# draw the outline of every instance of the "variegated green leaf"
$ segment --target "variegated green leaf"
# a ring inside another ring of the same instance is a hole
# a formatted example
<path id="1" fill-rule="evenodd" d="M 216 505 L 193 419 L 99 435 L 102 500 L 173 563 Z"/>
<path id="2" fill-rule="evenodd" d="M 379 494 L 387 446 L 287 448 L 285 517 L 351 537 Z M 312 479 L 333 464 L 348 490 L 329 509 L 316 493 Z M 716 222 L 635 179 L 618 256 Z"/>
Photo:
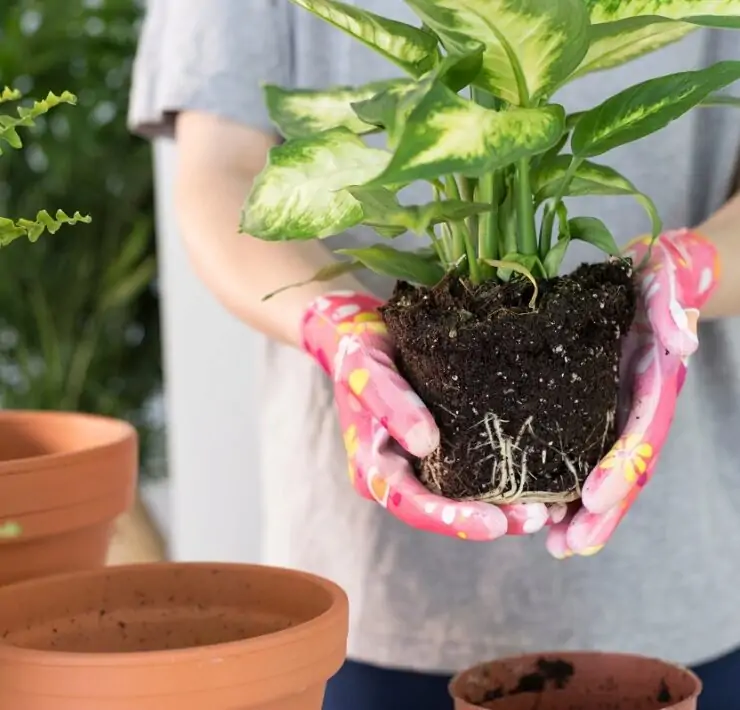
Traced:
<path id="1" fill-rule="evenodd" d="M 591 32 L 591 46 L 577 73 L 578 75 L 615 66 L 658 49 L 683 37 L 701 25 L 740 29 L 740 0 L 587 0 L 592 25 Z"/>
<path id="2" fill-rule="evenodd" d="M 565 129 L 565 115 L 561 106 L 550 105 L 539 108 L 513 108 L 500 112 L 486 109 L 457 95 L 446 87 L 436 83 L 409 116 L 395 152 L 385 172 L 372 181 L 373 186 L 396 184 L 420 180 L 430 180 L 453 173 L 474 177 L 511 164 L 522 158 L 544 152 L 558 141 Z"/>
<path id="3" fill-rule="evenodd" d="M 35 101 L 31 107 L 18 106 L 16 117 L 8 115 L 0 115 L 0 143 L 5 142 L 12 148 L 17 149 L 22 148 L 22 141 L 17 131 L 19 127 L 32 127 L 36 119 L 53 108 L 63 103 L 75 105 L 77 100 L 75 96 L 66 91 L 59 95 L 50 92 L 44 100 Z M 17 92 L 7 89 L 3 89 L 2 101 L 18 100 L 19 96 Z"/>
<path id="4" fill-rule="evenodd" d="M 674 20 L 689 20 L 722 27 L 738 27 L 737 22 L 740 18 L 740 0 L 585 0 L 588 7 L 591 22 L 595 24 L 615 21 L 635 17 L 658 16 Z"/>
<path id="5" fill-rule="evenodd" d="M 53 217 L 45 210 L 40 210 L 33 220 L 21 218 L 16 220 L 0 217 L 0 247 L 5 247 L 17 239 L 24 237 L 34 243 L 46 231 L 52 234 L 56 233 L 64 224 L 71 225 L 78 223 L 91 223 L 91 217 L 76 212 L 71 216 L 59 209 Z"/>
<path id="6" fill-rule="evenodd" d="M 362 204 L 364 216 L 363 223 L 375 228 L 386 229 L 395 236 L 406 231 L 410 231 L 420 235 L 425 233 L 430 226 L 444 222 L 460 222 L 471 216 L 491 211 L 493 205 L 459 200 L 436 201 L 421 205 L 401 205 L 393 192 L 384 188 L 364 188 L 349 188 L 350 193 Z"/>
<path id="7" fill-rule="evenodd" d="M 347 33 L 379 53 L 413 76 L 421 76 L 435 66 L 439 58 L 438 41 L 433 34 L 398 21 L 392 20 L 337 0 L 291 0 L 296 4 Z"/>
<path id="8" fill-rule="evenodd" d="M 435 69 L 424 76 L 422 80 L 417 82 L 405 81 L 396 83 L 377 95 L 365 101 L 353 104 L 354 111 L 363 122 L 384 128 L 388 135 L 388 144 L 391 149 L 395 148 L 410 114 L 437 81 L 456 92 L 468 85 L 479 73 L 482 63 L 483 46 L 472 44 L 465 54 L 454 54 L 446 56 Z"/>
<path id="9" fill-rule="evenodd" d="M 572 152 L 578 157 L 584 158 L 599 155 L 621 145 L 635 141 L 659 130 L 691 109 L 712 93 L 740 79 L 740 61 L 725 61 L 701 70 L 679 73 L 649 80 L 629 88 L 611 97 L 598 106 L 584 113 L 576 123 L 571 140 Z"/>
<path id="10" fill-rule="evenodd" d="M 290 289 L 301 287 L 317 282 L 330 282 L 346 274 L 367 268 L 362 263 L 352 260 L 347 261 L 338 261 L 323 267 L 316 272 L 312 277 L 303 281 L 284 286 L 264 296 L 261 300 L 266 301 Z"/>
<path id="11" fill-rule="evenodd" d="M 565 197 L 574 196 L 631 196 L 641 204 L 650 218 L 653 236 L 657 236 L 662 231 L 662 222 L 655 205 L 649 197 L 641 192 L 626 178 L 610 167 L 589 161 L 581 162 L 565 188 L 561 193 L 561 184 L 573 159 L 572 155 L 560 155 L 540 166 L 532 175 L 532 185 L 535 196 L 535 203 L 539 204 L 560 194 Z"/>
<path id="12" fill-rule="evenodd" d="M 378 274 L 406 282 L 428 286 L 435 286 L 444 276 L 444 269 L 432 253 L 417 253 L 397 250 L 383 244 L 368 247 L 336 250 L 338 254 L 346 255 L 360 262 L 372 271 Z"/>
<path id="13" fill-rule="evenodd" d="M 375 82 L 359 88 L 337 87 L 329 90 L 289 89 L 269 84 L 263 87 L 266 105 L 271 119 L 285 139 L 301 137 L 338 127 L 344 127 L 356 134 L 364 134 L 377 130 L 377 126 L 362 121 L 352 108 L 352 104 L 370 99 L 378 94 L 399 84 L 399 81 Z"/>
<path id="14" fill-rule="evenodd" d="M 485 45 L 482 70 L 474 83 L 514 105 L 527 105 L 532 100 L 545 96 L 578 67 L 588 48 L 588 16 L 582 0 L 407 0 L 410 6 L 439 37 L 449 51 L 462 52 L 472 39 Z"/>
<path id="15" fill-rule="evenodd" d="M 591 42 L 587 53 L 575 75 L 580 76 L 595 71 L 607 69 L 619 65 L 660 48 L 678 40 L 697 29 L 697 25 L 658 17 L 637 17 L 594 25 L 590 28 Z"/>
<path id="16" fill-rule="evenodd" d="M 387 152 L 370 148 L 346 128 L 338 128 L 309 137 L 296 139 L 271 149 L 266 167 L 255 180 L 252 190 L 245 203 L 240 224 L 241 231 L 268 241 L 321 238 L 336 234 L 360 222 L 363 217 L 361 204 L 344 188 L 364 182 L 374 177 L 386 167 L 390 156 Z"/>

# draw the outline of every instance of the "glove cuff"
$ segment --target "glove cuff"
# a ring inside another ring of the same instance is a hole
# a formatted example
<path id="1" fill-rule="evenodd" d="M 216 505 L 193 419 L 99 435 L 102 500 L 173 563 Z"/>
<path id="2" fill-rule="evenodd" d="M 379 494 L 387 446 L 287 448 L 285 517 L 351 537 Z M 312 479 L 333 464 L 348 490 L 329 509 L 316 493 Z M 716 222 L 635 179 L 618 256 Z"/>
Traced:
<path id="1" fill-rule="evenodd" d="M 301 324 L 301 343 L 303 350 L 313 357 L 327 374 L 333 374 L 333 363 L 341 338 L 346 335 L 360 335 L 365 332 L 385 334 L 387 332 L 378 310 L 383 302 L 369 293 L 346 291 L 336 291 L 322 295 L 310 303 L 303 316 Z"/>

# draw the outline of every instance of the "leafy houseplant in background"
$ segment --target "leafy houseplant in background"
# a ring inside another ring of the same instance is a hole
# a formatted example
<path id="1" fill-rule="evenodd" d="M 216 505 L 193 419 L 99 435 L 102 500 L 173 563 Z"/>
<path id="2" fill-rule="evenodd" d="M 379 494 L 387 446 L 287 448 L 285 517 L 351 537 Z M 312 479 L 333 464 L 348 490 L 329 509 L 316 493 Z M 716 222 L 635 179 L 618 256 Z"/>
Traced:
<path id="1" fill-rule="evenodd" d="M 709 68 L 650 79 L 621 92 L 589 110 L 572 114 L 551 99 L 558 89 L 584 74 L 613 67 L 673 41 L 702 26 L 740 28 L 740 2 L 696 0 L 406 0 L 421 22 L 417 28 L 332 0 L 292 0 L 376 50 L 407 73 L 410 77 L 354 88 L 315 91 L 266 86 L 266 99 L 274 122 L 288 140 L 274 150 L 245 203 L 241 230 L 264 240 L 298 240 L 329 237 L 357 224 L 369 225 L 390 243 L 340 251 L 341 262 L 315 276 L 326 281 L 340 273 L 365 268 L 399 280 L 393 297 L 382 313 L 397 346 L 399 368 L 429 407 L 443 432 L 440 449 L 417 465 L 419 477 L 432 491 L 457 499 L 476 499 L 498 504 L 525 501 L 563 502 L 579 498 L 581 483 L 615 441 L 620 344 L 637 308 L 632 269 L 641 267 L 622 259 L 607 225 L 588 215 L 570 215 L 564 199 L 577 195 L 625 195 L 637 199 L 649 213 L 654 238 L 662 229 L 654 204 L 624 176 L 593 159 L 658 130 L 740 78 L 740 62 L 721 62 Z M 611 257 L 560 277 L 562 259 L 573 240 L 587 241 Z M 410 183 L 428 182 L 436 199 L 423 205 L 404 205 L 398 193 Z M 392 239 L 408 230 L 429 238 L 415 253 L 393 249 Z M 385 131 L 388 150 L 368 148 L 361 136 Z"/>
<path id="2" fill-rule="evenodd" d="M 124 422 L 81 414 L 31 411 L 1 411 L 0 416 L 0 585 L 31 577 L 104 565 L 113 519 L 128 508 L 133 499 L 137 470 L 137 437 L 132 427 Z M 29 107 L 19 105 L 16 114 L 0 114 L 0 154 L 4 147 L 23 148 L 19 130 L 29 128 L 44 114 L 63 103 L 74 104 L 77 98 L 68 92 L 58 95 L 49 93 L 45 100 L 35 102 Z M 75 212 L 71 217 L 59 209 L 54 217 L 42 209 L 34 219 L 0 217 L 0 245 L 5 246 L 24 236 L 35 242 L 44 231 L 54 233 L 65 223 L 89 222 L 90 218 Z M 0 93 L 0 104 L 20 100 L 21 93 L 7 88 Z"/>
<path id="3" fill-rule="evenodd" d="M 93 216 L 93 223 L 76 227 L 74 235 L 41 240 L 31 249 L 7 249 L 0 259 L 0 407 L 18 409 L 56 409 L 94 412 L 130 421 L 136 426 L 142 446 L 142 476 L 158 473 L 162 466 L 163 420 L 157 410 L 162 388 L 158 299 L 154 284 L 156 275 L 153 182 L 149 144 L 130 135 L 126 125 L 127 93 L 142 7 L 138 0 L 9 0 L 0 4 L 0 84 L 18 88 L 28 97 L 73 86 L 79 101 L 73 111 L 64 107 L 38 120 L 23 151 L 9 151 L 0 160 L 0 214 L 29 215 L 48 205 Z"/>

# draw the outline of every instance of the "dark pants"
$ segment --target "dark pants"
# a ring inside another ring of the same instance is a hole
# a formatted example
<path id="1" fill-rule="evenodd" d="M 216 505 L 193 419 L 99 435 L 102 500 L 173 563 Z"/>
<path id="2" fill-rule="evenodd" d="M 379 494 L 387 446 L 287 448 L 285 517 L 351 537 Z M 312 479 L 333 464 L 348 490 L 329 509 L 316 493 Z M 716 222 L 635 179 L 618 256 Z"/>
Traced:
<path id="1" fill-rule="evenodd" d="M 408 710 L 412 708 L 427 710 L 452 710 L 452 704 L 447 692 L 448 676 L 425 674 L 379 668 L 370 665 L 347 661 L 341 670 L 328 684 L 323 710 Z M 731 710 L 737 706 L 740 683 L 740 650 L 693 668 L 704 684 L 704 689 L 699 702 L 699 710 Z"/>

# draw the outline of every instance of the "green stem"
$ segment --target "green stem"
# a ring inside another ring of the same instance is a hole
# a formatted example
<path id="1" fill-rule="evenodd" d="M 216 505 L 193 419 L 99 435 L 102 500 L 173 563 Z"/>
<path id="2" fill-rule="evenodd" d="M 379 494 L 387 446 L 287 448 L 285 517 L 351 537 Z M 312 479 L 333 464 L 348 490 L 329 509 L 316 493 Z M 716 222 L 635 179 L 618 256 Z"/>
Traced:
<path id="1" fill-rule="evenodd" d="M 547 206 L 544 213 L 540 232 L 539 245 L 539 251 L 541 259 L 545 257 L 549 251 L 552 245 L 552 232 L 556 215 L 560 204 L 575 173 L 582 163 L 581 159 L 573 157 L 552 199 Z"/>
<path id="2" fill-rule="evenodd" d="M 538 251 L 534 206 L 530 177 L 530 167 L 528 158 L 521 158 L 517 164 L 517 185 L 518 251 L 524 255 L 536 255 Z"/>
<path id="3" fill-rule="evenodd" d="M 456 247 L 462 247 L 461 251 L 466 254 L 470 279 L 472 283 L 477 284 L 481 282 L 481 277 L 478 260 L 474 244 L 471 235 L 466 226 L 463 222 L 452 222 L 450 226 Z M 461 200 L 460 189 L 454 176 L 449 176 L 446 182 L 447 198 Z"/>
<path id="4" fill-rule="evenodd" d="M 444 241 L 439 238 L 436 233 L 433 226 L 431 226 L 427 229 L 427 233 L 431 241 L 437 255 L 446 271 L 451 267 L 451 261 L 449 253 L 447 251 Z"/>

